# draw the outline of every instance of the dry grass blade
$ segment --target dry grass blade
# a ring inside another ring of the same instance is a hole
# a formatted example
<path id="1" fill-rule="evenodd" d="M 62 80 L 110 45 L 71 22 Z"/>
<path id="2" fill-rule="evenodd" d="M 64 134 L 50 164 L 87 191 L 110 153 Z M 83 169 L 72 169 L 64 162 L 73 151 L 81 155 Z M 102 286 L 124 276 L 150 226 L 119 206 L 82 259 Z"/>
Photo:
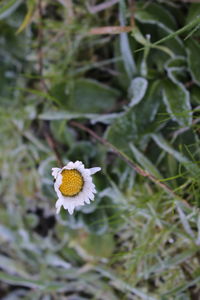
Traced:
<path id="1" fill-rule="evenodd" d="M 126 32 L 131 32 L 133 28 L 132 26 L 108 26 L 104 27 L 92 28 L 89 32 L 90 35 L 94 35 L 111 34 L 118 34 Z"/>
<path id="2" fill-rule="evenodd" d="M 110 1 L 106 1 L 100 4 L 93 6 L 91 6 L 87 3 L 86 5 L 90 13 L 95 14 L 108 8 L 119 2 L 119 0 L 108 0 Z"/>

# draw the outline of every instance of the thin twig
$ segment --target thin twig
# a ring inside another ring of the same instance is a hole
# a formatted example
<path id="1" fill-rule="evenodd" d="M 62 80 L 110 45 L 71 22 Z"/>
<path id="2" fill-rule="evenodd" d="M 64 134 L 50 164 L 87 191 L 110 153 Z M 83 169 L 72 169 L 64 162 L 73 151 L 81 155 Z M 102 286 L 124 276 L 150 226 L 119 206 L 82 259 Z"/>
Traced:
<path id="1" fill-rule="evenodd" d="M 90 6 L 90 5 L 86 3 L 87 9 L 88 9 L 90 13 L 95 14 L 108 8 L 119 2 L 119 0 L 109 0 L 94 6 Z"/>
<path id="2" fill-rule="evenodd" d="M 82 130 L 88 133 L 101 143 L 103 144 L 112 150 L 116 155 L 120 157 L 133 169 L 139 174 L 144 177 L 146 177 L 150 179 L 153 182 L 164 190 L 169 194 L 175 198 L 182 201 L 183 202 L 188 206 L 189 206 L 188 202 L 184 199 L 183 199 L 174 192 L 170 187 L 163 183 L 153 175 L 147 172 L 140 167 L 136 164 L 123 153 L 121 152 L 111 144 L 105 139 L 99 136 L 92 130 L 88 128 L 82 124 L 75 121 L 70 121 L 69 124 Z"/>
<path id="3" fill-rule="evenodd" d="M 94 35 L 109 34 L 118 34 L 126 32 L 131 32 L 133 29 L 133 27 L 129 26 L 108 26 L 104 27 L 92 28 L 89 32 L 90 35 Z"/>

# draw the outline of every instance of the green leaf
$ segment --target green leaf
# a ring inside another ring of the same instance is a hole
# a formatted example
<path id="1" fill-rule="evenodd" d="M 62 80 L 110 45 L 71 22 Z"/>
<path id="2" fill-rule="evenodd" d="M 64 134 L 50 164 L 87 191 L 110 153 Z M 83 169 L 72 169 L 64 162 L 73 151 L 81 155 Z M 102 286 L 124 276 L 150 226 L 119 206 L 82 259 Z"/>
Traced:
<path id="1" fill-rule="evenodd" d="M 185 57 L 181 56 L 177 56 L 173 58 L 168 60 L 165 65 L 165 68 L 167 72 L 169 78 L 174 82 L 181 81 L 181 79 L 186 80 L 187 80 L 187 62 Z"/>
<path id="2" fill-rule="evenodd" d="M 25 218 L 26 223 L 27 223 L 30 228 L 35 228 L 38 224 L 39 223 L 38 216 L 36 214 L 32 213 L 28 213 Z"/>
<path id="3" fill-rule="evenodd" d="M 136 77 L 136 78 L 132 80 L 129 89 L 129 97 L 131 98 L 129 106 L 131 107 L 134 106 L 140 102 L 143 98 L 146 92 L 148 85 L 148 81 L 144 78 L 140 77 Z"/>
<path id="4" fill-rule="evenodd" d="M 121 53 L 124 64 L 125 69 L 130 80 L 131 79 L 137 71 L 135 62 L 133 56 L 130 46 L 129 42 L 128 35 L 127 33 L 121 33 L 120 36 L 120 45 Z M 121 26 L 125 26 L 126 24 L 126 19 L 125 15 L 126 11 L 125 2 L 124 0 L 120 0 L 119 7 L 119 14 L 120 24 Z"/>
<path id="5" fill-rule="evenodd" d="M 200 47 L 198 42 L 194 40 L 190 39 L 187 44 L 187 50 L 188 58 L 189 70 L 191 73 L 193 80 L 196 84 L 200 85 L 200 62 L 199 58 L 200 52 Z"/>
<path id="6" fill-rule="evenodd" d="M 150 84 L 148 89 L 145 95 L 144 100 L 134 107 L 132 107 L 125 113 L 114 121 L 111 126 L 107 130 L 105 136 L 114 146 L 124 152 L 129 152 L 127 145 L 131 142 L 137 145 L 142 144 L 143 140 L 142 137 L 146 135 L 155 131 L 155 125 L 153 122 L 156 116 L 160 103 L 161 99 L 160 94 L 160 86 L 159 81 L 156 81 Z"/>
<path id="7" fill-rule="evenodd" d="M 59 105 L 66 109 L 75 113 L 88 113 L 86 114 L 93 113 L 104 113 L 112 109 L 120 95 L 119 91 L 99 82 L 95 80 L 82 78 L 82 79 L 75 80 L 74 84 L 68 86 L 66 81 L 63 81 L 54 85 L 51 91 L 52 98 L 58 99 Z"/>
<path id="8" fill-rule="evenodd" d="M 75 161 L 77 160 L 77 156 L 81 161 L 84 161 L 84 163 L 89 165 L 90 163 L 90 159 L 95 158 L 95 157 L 97 154 L 96 148 L 94 146 L 91 142 L 82 140 L 84 141 L 77 141 L 72 144 L 71 145 L 70 149 L 67 153 L 68 160 Z M 81 209 L 84 209 L 85 205 L 84 207 Z"/>
<path id="9" fill-rule="evenodd" d="M 200 174 L 200 170 L 198 166 L 186 157 L 181 153 L 174 149 L 172 147 L 160 134 L 152 134 L 152 137 L 157 145 L 162 149 L 171 155 L 186 168 L 189 172 L 195 176 L 197 176 Z"/>
<path id="10" fill-rule="evenodd" d="M 192 86 L 190 93 L 191 98 L 191 102 L 192 104 L 196 104 L 200 105 L 200 87 L 196 85 L 194 86 Z"/>
<path id="11" fill-rule="evenodd" d="M 107 233 L 108 234 L 99 235 L 88 233 L 84 231 L 80 230 L 80 231 L 76 233 L 76 235 L 75 239 L 73 243 L 78 245 L 82 248 L 83 248 L 87 255 L 92 256 L 93 259 L 101 257 L 102 258 L 107 258 L 111 256 L 113 252 L 114 248 L 115 245 L 114 240 L 112 235 Z"/>
<path id="12" fill-rule="evenodd" d="M 174 295 L 180 294 L 180 293 L 189 289 L 189 288 L 193 289 L 195 287 L 193 286 L 198 286 L 200 281 L 200 276 L 196 276 L 198 277 L 195 277 L 195 279 L 187 281 L 188 282 L 179 285 L 174 288 L 163 294 L 163 297 L 167 296 L 165 297 L 168 297 L 164 299 L 168 299 L 169 296 Z M 180 299 L 182 299 L 181 297 Z"/>
<path id="13" fill-rule="evenodd" d="M 6 256 L 2 255 L 0 255 L 0 267 L 3 271 L 4 270 L 9 273 L 16 274 L 23 276 L 27 276 L 26 270 L 25 269 L 22 263 L 14 260 Z"/>
<path id="14" fill-rule="evenodd" d="M 37 148 L 46 153 L 49 153 L 50 150 L 49 149 L 46 145 L 44 145 L 42 141 L 35 135 L 30 131 L 26 131 L 24 132 L 23 133 L 23 134 L 30 142 L 34 144 Z"/>
<path id="15" fill-rule="evenodd" d="M 46 111 L 38 116 L 39 119 L 44 120 L 62 120 L 81 119 L 87 119 L 91 120 L 91 123 L 94 124 L 98 122 L 105 123 L 103 124 L 108 124 L 112 123 L 114 119 L 117 119 L 120 115 L 121 117 L 122 113 L 118 113 L 108 114 L 103 115 L 90 113 L 76 113 L 62 110 L 56 111 L 57 110 L 53 110 L 51 111 Z"/>
<path id="16" fill-rule="evenodd" d="M 0 271 L 0 280 L 4 282 L 8 283 L 12 285 L 18 286 L 22 286 L 32 288 L 38 288 L 40 289 L 44 287 L 44 284 L 39 280 L 33 280 L 25 278 L 20 277 L 18 276 L 10 275 Z"/>
<path id="17" fill-rule="evenodd" d="M 178 82 L 173 82 L 170 80 L 166 80 L 164 81 L 163 82 L 163 100 L 166 106 L 168 112 L 171 116 L 173 120 L 177 121 L 181 126 L 188 126 L 192 124 L 192 115 L 191 110 L 190 97 L 189 93 L 186 89 L 183 84 L 177 81 Z"/>
<path id="18" fill-rule="evenodd" d="M 137 26 L 136 25 L 133 29 L 131 34 L 137 42 L 145 46 L 148 46 L 148 41 L 143 35 Z"/>
<path id="19" fill-rule="evenodd" d="M 1 20 L 7 17 L 15 11 L 22 2 L 22 0 L 11 0 L 9 1 L 4 1 L 0 6 L 0 20 Z"/>
<path id="20" fill-rule="evenodd" d="M 106 216 L 105 211 L 101 208 L 99 207 L 97 210 L 90 214 L 84 214 L 82 218 L 83 218 L 84 224 L 86 224 L 88 232 L 95 233 L 95 234 L 100 235 L 105 234 L 105 233 L 108 228 L 108 220 Z"/>
<path id="21" fill-rule="evenodd" d="M 91 254 L 95 255 L 94 256 L 107 258 L 111 256 L 114 249 L 114 243 L 113 236 L 110 234 L 105 234 L 101 236 L 92 234 L 90 234 L 87 241 L 86 240 L 85 246 L 84 248 Z"/>
<path id="22" fill-rule="evenodd" d="M 174 57 L 174 55 L 172 51 L 168 48 L 164 46 L 158 46 L 150 42 L 151 36 L 152 35 L 148 34 L 146 36 L 146 40 L 144 37 L 137 27 L 134 27 L 132 31 L 132 35 L 136 41 L 144 45 L 144 59 L 146 60 L 150 49 L 152 48 L 160 50 L 164 52 L 170 56 L 170 57 Z M 144 62 L 143 63 L 144 65 Z"/>
<path id="23" fill-rule="evenodd" d="M 194 20 L 194 19 L 200 15 L 200 3 L 191 3 L 189 7 L 188 15 L 186 19 L 186 24 L 188 24 Z"/>
<path id="24" fill-rule="evenodd" d="M 126 281 L 122 280 L 120 277 L 116 276 L 116 274 L 108 269 L 102 267 L 96 266 L 95 269 L 99 272 L 105 277 L 110 279 L 114 286 L 119 290 L 123 292 L 126 291 L 128 291 L 134 294 L 143 300 L 157 300 L 157 298 L 153 297 L 149 294 L 147 294 L 140 289 L 136 288 L 130 284 Z"/>
<path id="25" fill-rule="evenodd" d="M 24 19 L 22 23 L 18 29 L 17 32 L 17 34 L 21 33 L 29 24 L 30 23 L 36 8 L 37 2 L 33 0 L 28 0 L 27 3 L 27 14 L 26 14 Z"/>
<path id="26" fill-rule="evenodd" d="M 136 106 L 134 110 L 136 117 L 136 121 L 140 134 L 147 134 L 151 132 L 156 130 L 155 127 L 154 121 L 160 105 L 161 103 L 161 85 L 159 80 L 157 80 L 150 83 L 150 82 L 146 93 L 142 102 L 141 102 Z M 156 127 L 158 127 L 158 124 L 156 124 Z"/>
<path id="27" fill-rule="evenodd" d="M 168 60 L 165 66 L 165 68 L 169 69 L 172 68 L 180 68 L 187 67 L 187 65 L 186 58 L 183 56 L 177 56 L 173 58 Z"/>
<path id="28" fill-rule="evenodd" d="M 65 281 L 61 282 L 63 281 L 55 282 L 57 281 L 50 282 L 42 280 L 27 279 L 27 278 L 11 275 L 7 274 L 3 272 L 0 272 L 0 279 L 1 281 L 18 287 L 19 286 L 27 287 L 29 288 L 42 290 L 48 292 L 61 290 L 62 291 L 70 289 L 74 290 L 74 284 L 72 289 L 70 286 L 70 283 L 68 284 L 67 285 Z"/>
<path id="29" fill-rule="evenodd" d="M 57 267 L 61 267 L 67 270 L 71 268 L 71 264 L 67 262 L 57 255 L 55 254 L 50 254 L 50 253 L 46 255 L 45 258 L 44 258 L 48 265 Z"/>
<path id="30" fill-rule="evenodd" d="M 170 80 L 175 83 L 180 84 L 184 87 L 182 83 L 183 82 L 187 82 L 188 78 L 188 70 L 187 61 L 185 57 L 179 56 L 177 56 L 173 58 L 168 60 L 164 66 L 168 76 Z"/>
<path id="31" fill-rule="evenodd" d="M 39 115 L 39 119 L 46 120 L 68 120 L 80 118 L 92 119 L 98 117 L 98 115 L 96 114 L 89 114 L 77 113 L 73 113 L 65 111 L 55 111 L 51 110 L 53 111 L 47 111 Z"/>
<path id="32" fill-rule="evenodd" d="M 158 26 L 156 41 L 157 40 L 161 38 L 167 34 L 165 33 L 172 34 L 176 30 L 177 26 L 174 18 L 168 10 L 163 8 L 163 7 L 153 3 L 151 3 L 145 8 L 141 5 L 136 11 L 135 16 L 138 21 L 145 24 L 152 24 Z M 173 40 L 169 43 L 165 40 L 165 44 L 170 50 L 179 55 L 183 55 L 185 54 L 185 50 L 182 42 L 180 38 L 176 35 Z M 153 44 L 154 46 L 158 44 L 158 42 L 157 42 Z M 148 33 L 151 34 L 151 32 Z"/>
<path id="33" fill-rule="evenodd" d="M 96 113 L 105 112 L 112 109 L 120 95 L 120 93 L 116 90 L 105 85 L 97 81 L 88 79 L 80 79 L 75 82 L 74 90 L 73 91 L 72 100 L 69 104 L 69 109 L 76 112 L 85 113 Z"/>
<path id="34" fill-rule="evenodd" d="M 138 164 L 140 164 L 144 169 L 145 170 L 150 173 L 154 175 L 154 176 L 158 178 L 162 178 L 162 175 L 160 173 L 150 160 L 141 152 L 132 144 L 134 143 L 130 143 L 129 145 L 132 152 Z"/>
<path id="35" fill-rule="evenodd" d="M 15 239 L 16 239 L 14 232 L 7 227 L 0 224 L 0 233 L 1 231 L 0 239 L 1 243 L 5 243 L 3 242 L 10 243 L 15 243 Z M 2 215 L 1 218 L 2 220 Z"/>
<path id="36" fill-rule="evenodd" d="M 155 3 L 149 3 L 147 7 L 145 7 L 145 9 L 143 5 L 139 3 L 138 8 L 136 11 L 136 17 L 140 19 L 141 20 L 142 18 L 144 22 L 149 22 L 147 21 L 154 22 L 155 22 L 161 26 L 165 26 L 170 29 L 174 31 L 177 27 L 176 20 L 174 17 L 166 7 L 165 8 L 161 5 L 159 5 Z"/>
<path id="37" fill-rule="evenodd" d="M 114 56 L 122 58 L 120 60 L 116 60 L 115 65 L 116 66 L 114 66 L 118 74 L 117 77 L 118 82 L 118 86 L 124 90 L 127 90 L 129 86 L 130 80 L 130 79 L 125 68 L 124 61 L 121 56 L 120 39 L 116 39 L 114 43 Z"/>
<path id="38" fill-rule="evenodd" d="M 70 128 L 67 127 L 67 121 L 65 120 L 52 120 L 50 123 L 52 134 L 56 137 L 56 141 L 60 142 L 60 143 L 72 145 L 75 141 L 75 137 L 74 137 L 72 132 L 71 132 Z"/>
<path id="39" fill-rule="evenodd" d="M 187 260 L 194 255 L 197 251 L 198 250 L 194 248 L 190 248 L 192 249 L 184 251 L 180 254 L 178 254 L 173 257 L 170 257 L 167 259 L 162 260 L 160 263 L 154 265 L 142 275 L 144 276 L 144 275 L 148 276 L 153 273 L 155 273 L 159 274 L 165 270 L 168 270 L 173 267 L 182 263 Z"/>
<path id="40" fill-rule="evenodd" d="M 121 117 L 115 120 L 112 124 L 107 130 L 105 135 L 109 142 L 119 149 L 125 152 L 127 152 L 127 146 L 129 142 L 135 141 L 138 137 L 138 131 L 136 123 L 136 117 L 133 109 L 132 108 Z"/>

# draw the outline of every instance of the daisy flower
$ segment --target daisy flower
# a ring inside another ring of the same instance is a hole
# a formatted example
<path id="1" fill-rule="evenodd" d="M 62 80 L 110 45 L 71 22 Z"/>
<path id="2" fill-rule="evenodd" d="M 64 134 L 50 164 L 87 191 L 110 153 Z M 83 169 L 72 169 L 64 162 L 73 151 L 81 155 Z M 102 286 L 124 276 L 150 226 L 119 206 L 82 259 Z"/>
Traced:
<path id="1" fill-rule="evenodd" d="M 52 168 L 52 175 L 55 179 L 54 188 L 57 194 L 58 198 L 56 204 L 57 214 L 59 213 L 62 206 L 72 215 L 75 207 L 90 203 L 90 200 L 94 200 L 94 195 L 96 192 L 95 186 L 92 181 L 92 175 L 101 170 L 101 168 L 97 167 L 87 169 L 81 161 L 77 161 L 75 162 L 70 162 L 62 168 Z"/>

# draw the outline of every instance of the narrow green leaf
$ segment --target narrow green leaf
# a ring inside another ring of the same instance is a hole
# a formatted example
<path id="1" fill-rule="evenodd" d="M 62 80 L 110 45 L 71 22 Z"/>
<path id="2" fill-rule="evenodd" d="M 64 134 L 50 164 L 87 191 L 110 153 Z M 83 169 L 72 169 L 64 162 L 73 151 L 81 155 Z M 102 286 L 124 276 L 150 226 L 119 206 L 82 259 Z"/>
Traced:
<path id="1" fill-rule="evenodd" d="M 195 19 L 188 24 L 176 31 L 171 33 L 165 37 L 159 40 L 153 45 L 157 45 L 172 39 L 177 37 L 179 35 L 183 33 L 188 31 L 193 28 L 198 24 L 199 24 L 200 18 L 199 14 Z"/>
<path id="2" fill-rule="evenodd" d="M 34 280 L 23 278 L 18 276 L 10 275 L 1 271 L 0 272 L 0 280 L 3 282 L 9 283 L 9 284 L 17 286 L 22 286 L 32 288 L 39 288 L 39 289 L 44 287 L 44 285 L 38 280 Z"/>
<path id="3" fill-rule="evenodd" d="M 11 0 L 9 1 L 4 1 L 0 6 L 0 20 L 1 20 L 7 17 L 15 11 L 22 2 L 22 0 Z"/>
<path id="4" fill-rule="evenodd" d="M 172 39 L 177 37 L 179 35 L 188 31 L 193 28 L 198 24 L 199 24 L 200 20 L 200 16 L 197 16 L 193 21 L 176 31 L 171 33 L 164 37 L 158 40 L 157 42 L 153 43 L 153 45 L 158 45 L 167 41 L 172 40 Z M 144 49 L 145 48 L 141 48 L 137 50 L 134 52 L 138 52 Z"/>
<path id="5" fill-rule="evenodd" d="M 129 142 L 135 141 L 138 137 L 138 132 L 136 122 L 136 117 L 134 112 L 132 108 L 129 111 L 125 113 L 122 117 L 116 119 L 112 124 L 107 130 L 105 135 L 108 140 L 117 148 L 125 152 L 127 152 L 127 146 Z"/>
<path id="6" fill-rule="evenodd" d="M 144 97 L 144 100 L 134 107 L 134 111 L 136 116 L 136 123 L 138 127 L 140 134 L 148 134 L 149 132 L 153 132 L 155 131 L 155 127 L 159 127 L 158 126 L 157 122 L 156 125 L 153 123 L 156 117 L 159 107 L 161 103 L 161 87 L 160 82 L 161 81 L 157 80 L 150 83 L 149 81 L 149 85 Z"/>
<path id="7" fill-rule="evenodd" d="M 185 57 L 181 56 L 176 56 L 176 57 L 169 59 L 166 63 L 164 67 L 167 72 L 169 78 L 174 82 L 178 82 L 179 78 L 182 78 L 183 74 L 186 74 L 187 70 L 187 62 Z"/>
<path id="8" fill-rule="evenodd" d="M 14 243 L 16 238 L 16 237 L 13 231 L 9 228 L 1 224 L 0 225 L 0 231 L 1 233 L 0 238 L 0 242 L 3 243 L 3 242 L 10 243 Z"/>
<path id="9" fill-rule="evenodd" d="M 120 45 L 122 57 L 127 74 L 129 77 L 131 79 L 137 71 L 136 66 L 130 46 L 127 33 L 121 33 L 120 36 Z M 126 9 L 125 2 L 124 0 L 120 0 L 119 7 L 119 14 L 120 24 L 121 26 L 125 26 L 126 24 L 126 19 L 125 15 Z"/>
<path id="10" fill-rule="evenodd" d="M 132 35 L 135 40 L 143 45 L 144 45 L 144 54 L 146 58 L 150 49 L 152 48 L 160 50 L 164 52 L 170 56 L 170 57 L 174 57 L 174 55 L 173 51 L 169 50 L 171 49 L 165 46 L 159 46 L 154 44 L 150 42 L 151 35 L 150 34 L 146 36 L 146 40 L 144 37 L 140 31 L 139 31 L 138 27 L 134 27 L 134 29 L 132 31 Z"/>
<path id="11" fill-rule="evenodd" d="M 200 15 L 200 3 L 191 3 L 189 7 L 188 15 L 187 16 L 186 20 L 186 24 L 188 24 L 194 20 L 194 19 Z"/>
<path id="12" fill-rule="evenodd" d="M 108 228 L 108 220 L 106 216 L 105 211 L 101 208 L 98 209 L 90 214 L 87 214 L 83 215 L 83 220 L 87 227 L 87 230 L 92 233 L 99 235 L 101 235 L 105 234 L 105 233 Z"/>
<path id="13" fill-rule="evenodd" d="M 113 237 L 111 234 L 103 232 L 105 233 L 102 235 L 98 235 L 90 233 L 88 234 L 85 233 L 85 238 L 81 240 L 79 234 L 77 237 L 77 244 L 79 244 L 87 253 L 93 257 L 98 257 L 107 258 L 111 256 L 113 252 L 115 244 L 114 241 Z"/>
<path id="14" fill-rule="evenodd" d="M 27 5 L 27 13 L 22 23 L 16 33 L 18 34 L 22 32 L 29 24 L 30 23 L 34 13 L 37 3 L 33 0 L 28 0 Z"/>
<path id="15" fill-rule="evenodd" d="M 75 81 L 74 87 L 72 91 L 72 95 L 69 101 L 65 106 L 68 110 L 80 113 L 102 113 L 110 110 L 115 106 L 116 102 L 120 95 L 119 91 L 99 82 L 95 80 L 87 79 L 80 79 Z M 61 101 L 65 101 L 66 97 Z"/>
<path id="16" fill-rule="evenodd" d="M 158 31 L 158 38 L 161 37 L 167 33 L 169 34 L 173 34 L 174 30 L 176 30 L 176 23 L 174 18 L 168 10 L 156 4 L 152 3 L 150 3 L 145 9 L 142 5 L 137 8 L 135 15 L 136 19 L 140 22 L 146 24 L 153 24 L 157 26 L 158 26 L 159 30 Z M 184 55 L 185 54 L 185 50 L 183 44 L 181 40 L 178 36 L 174 36 L 174 40 L 169 43 L 165 43 L 168 48 L 161 48 L 159 49 L 165 52 L 167 52 L 171 57 L 173 54 L 173 52 L 180 55 Z M 158 42 L 151 44 L 151 47 L 155 47 L 158 43 Z M 167 42 L 167 40 L 166 40 L 162 42 Z"/>
<path id="17" fill-rule="evenodd" d="M 156 300 L 158 299 L 151 296 L 152 295 L 147 294 L 140 289 L 136 288 L 133 286 L 132 286 L 118 277 L 113 273 L 111 271 L 101 267 L 99 267 L 98 266 L 94 268 L 105 277 L 109 278 L 112 282 L 112 286 L 113 285 L 119 290 L 125 292 L 123 291 L 128 291 L 134 294 L 143 300 Z"/>
<path id="18" fill-rule="evenodd" d="M 1 269 L 7 271 L 5 272 L 11 273 L 16 275 L 17 274 L 23 276 L 27 276 L 27 275 L 26 271 L 24 267 L 21 263 L 21 262 L 16 261 L 6 256 L 2 255 L 0 255 L 0 267 Z"/>
<path id="19" fill-rule="evenodd" d="M 200 170 L 198 166 L 194 163 L 191 161 L 181 153 L 174 149 L 172 147 L 160 134 L 153 134 L 151 135 L 157 145 L 162 149 L 174 157 L 178 161 L 182 164 L 183 164 L 186 169 L 194 175 L 197 176 L 200 174 Z"/>
<path id="20" fill-rule="evenodd" d="M 171 290 L 163 294 L 162 296 L 165 297 L 167 296 L 168 297 L 172 295 L 180 294 L 180 293 L 185 291 L 189 289 L 190 288 L 192 288 L 200 282 L 200 276 L 197 276 L 195 279 L 188 281 L 185 283 L 177 286 Z M 167 299 L 166 297 L 165 299 Z"/>
<path id="21" fill-rule="evenodd" d="M 27 88 L 25 88 L 17 87 L 18 90 L 21 90 L 37 96 L 41 97 L 45 99 L 47 99 L 58 104 L 58 105 L 60 104 L 57 98 L 54 97 L 45 92 L 33 89 Z"/>
<path id="22" fill-rule="evenodd" d="M 136 12 L 136 17 L 142 19 L 143 17 L 144 22 L 150 21 L 153 22 L 157 22 L 161 26 L 165 26 L 170 29 L 174 31 L 177 27 L 176 20 L 175 18 L 167 8 L 168 7 L 165 7 L 156 3 L 150 2 L 145 8 L 144 5 L 143 5 L 139 3 Z"/>
<path id="23" fill-rule="evenodd" d="M 140 77 L 136 77 L 136 78 L 132 80 L 129 89 L 129 96 L 131 100 L 129 105 L 130 107 L 134 106 L 140 102 L 143 98 L 146 92 L 148 85 L 148 81 L 144 78 Z"/>
<path id="24" fill-rule="evenodd" d="M 177 81 L 165 80 L 163 83 L 163 100 L 166 106 L 167 110 L 171 116 L 173 120 L 177 121 L 181 126 L 188 126 L 192 124 L 192 115 L 191 110 L 190 97 L 189 93 L 186 89 L 183 84 Z"/>
<path id="25" fill-rule="evenodd" d="M 157 273 L 157 274 L 161 273 L 165 270 L 168 270 L 173 267 L 182 263 L 192 257 L 197 252 L 197 248 L 192 248 L 192 249 L 184 251 L 180 254 L 175 255 L 174 257 L 170 257 L 167 259 L 162 260 L 160 263 L 154 265 L 147 271 L 146 271 L 139 276 L 148 276 L 153 273 Z"/>
<path id="26" fill-rule="evenodd" d="M 132 144 L 134 143 L 130 143 L 129 145 L 131 150 L 132 151 L 135 158 L 138 164 L 139 164 L 148 172 L 152 174 L 156 177 L 158 178 L 162 178 L 162 175 L 160 173 L 150 160 L 141 152 Z"/>
<path id="27" fill-rule="evenodd" d="M 123 115 L 123 113 L 103 114 L 102 115 L 98 114 L 78 113 L 66 111 L 62 111 L 62 110 L 57 111 L 51 110 L 53 111 L 47 111 L 39 115 L 38 118 L 44 120 L 62 120 L 81 119 L 87 119 L 91 120 L 91 123 L 94 124 L 98 122 L 106 124 L 110 124 L 111 123 L 116 119 Z"/>
<path id="28" fill-rule="evenodd" d="M 200 46 L 198 42 L 194 40 L 190 39 L 187 44 L 188 45 L 187 50 L 188 58 L 189 70 L 191 73 L 193 80 L 196 84 L 200 85 L 200 62 L 199 58 L 200 52 Z"/>
<path id="29" fill-rule="evenodd" d="M 176 202 L 176 206 L 179 216 L 180 220 L 185 231 L 189 237 L 194 239 L 195 238 L 194 233 L 190 226 L 189 222 L 184 212 L 181 207 L 180 203 L 177 200 Z"/>

